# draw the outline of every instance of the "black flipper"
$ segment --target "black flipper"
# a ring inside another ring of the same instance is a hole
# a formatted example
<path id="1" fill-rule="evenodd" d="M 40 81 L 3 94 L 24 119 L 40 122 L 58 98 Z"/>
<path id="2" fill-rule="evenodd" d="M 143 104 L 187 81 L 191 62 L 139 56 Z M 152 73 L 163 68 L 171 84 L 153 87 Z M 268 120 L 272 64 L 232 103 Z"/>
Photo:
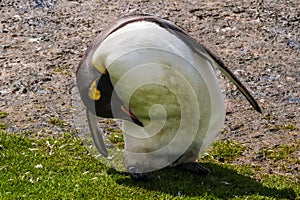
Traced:
<path id="1" fill-rule="evenodd" d="M 89 126 L 91 132 L 92 138 L 97 149 L 104 157 L 108 157 L 108 151 L 104 142 L 103 136 L 101 130 L 99 126 L 99 124 L 97 116 L 87 110 L 87 118 Z"/>

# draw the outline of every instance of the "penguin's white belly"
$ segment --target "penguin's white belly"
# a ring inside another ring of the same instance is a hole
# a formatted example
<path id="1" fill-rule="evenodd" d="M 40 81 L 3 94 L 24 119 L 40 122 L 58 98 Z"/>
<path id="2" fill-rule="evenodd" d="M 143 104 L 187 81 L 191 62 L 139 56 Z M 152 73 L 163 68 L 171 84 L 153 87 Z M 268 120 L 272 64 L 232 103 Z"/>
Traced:
<path id="1" fill-rule="evenodd" d="M 174 35 L 156 24 L 149 22 L 137 22 L 128 24 L 109 35 L 97 49 L 93 59 L 98 63 L 102 63 L 108 71 L 117 94 L 124 103 L 145 126 L 141 127 L 126 120 L 123 124 L 123 130 L 125 142 L 125 157 L 127 166 L 139 166 L 143 172 L 159 169 L 175 162 L 181 163 L 194 161 L 200 151 L 204 150 L 213 140 L 224 122 L 224 103 L 217 79 L 210 63 L 205 59 L 192 52 L 188 46 Z"/>

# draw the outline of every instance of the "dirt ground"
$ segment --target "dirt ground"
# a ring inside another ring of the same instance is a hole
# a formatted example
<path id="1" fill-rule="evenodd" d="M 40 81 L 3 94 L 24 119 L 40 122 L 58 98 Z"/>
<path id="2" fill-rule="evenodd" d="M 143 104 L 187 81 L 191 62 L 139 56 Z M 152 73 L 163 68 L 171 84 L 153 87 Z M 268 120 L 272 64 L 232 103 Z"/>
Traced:
<path id="1" fill-rule="evenodd" d="M 0 2 L 0 111 L 4 111 L 10 114 L 1 122 L 8 124 L 8 131 L 30 135 L 37 134 L 41 136 L 54 135 L 58 136 L 67 131 L 72 131 L 76 126 L 73 122 L 72 100 L 74 97 L 72 91 L 75 86 L 75 73 L 77 66 L 87 47 L 96 35 L 114 20 L 123 15 L 137 13 L 144 13 L 153 14 L 168 19 L 181 27 L 219 56 L 249 89 L 257 100 L 263 109 L 263 114 L 256 113 L 245 99 L 230 82 L 219 75 L 225 97 L 227 110 L 226 124 L 218 139 L 230 139 L 240 142 L 246 148 L 242 156 L 232 163 L 239 164 L 250 164 L 261 169 L 262 173 L 273 173 L 299 177 L 299 163 L 289 163 L 285 161 L 275 161 L 267 158 L 260 152 L 264 149 L 273 149 L 282 144 L 299 144 L 300 136 L 300 40 L 300 0 L 249 0 L 239 1 L 229 0 L 203 1 L 191 0 L 176 1 L 134 0 L 124 1 L 96 0 L 78 1 L 56 0 L 5 0 Z M 289 156 L 300 157 L 299 148 Z"/>

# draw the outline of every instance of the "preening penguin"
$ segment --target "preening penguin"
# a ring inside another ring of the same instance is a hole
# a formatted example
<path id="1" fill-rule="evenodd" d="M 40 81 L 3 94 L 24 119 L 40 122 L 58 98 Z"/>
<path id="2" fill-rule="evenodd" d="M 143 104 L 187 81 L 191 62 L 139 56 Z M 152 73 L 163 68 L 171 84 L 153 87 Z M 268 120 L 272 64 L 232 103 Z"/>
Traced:
<path id="1" fill-rule="evenodd" d="M 133 178 L 142 178 L 144 173 L 160 169 L 167 166 L 179 167 L 204 176 L 210 171 L 195 162 L 199 153 L 204 150 L 211 143 L 218 133 L 224 122 L 225 115 L 224 100 L 213 67 L 217 68 L 229 79 L 233 82 L 257 111 L 261 112 L 260 107 L 248 91 L 236 77 L 226 68 L 224 64 L 209 51 L 199 44 L 180 28 L 169 21 L 152 16 L 144 15 L 134 15 L 121 18 L 100 34 L 87 50 L 77 70 L 77 84 L 81 98 L 87 109 L 87 116 L 89 125 L 95 145 L 101 154 L 107 158 L 108 152 L 98 125 L 97 116 L 109 118 L 119 118 L 124 120 L 123 127 L 123 132 L 125 144 L 125 150 L 124 154 L 127 169 Z"/>

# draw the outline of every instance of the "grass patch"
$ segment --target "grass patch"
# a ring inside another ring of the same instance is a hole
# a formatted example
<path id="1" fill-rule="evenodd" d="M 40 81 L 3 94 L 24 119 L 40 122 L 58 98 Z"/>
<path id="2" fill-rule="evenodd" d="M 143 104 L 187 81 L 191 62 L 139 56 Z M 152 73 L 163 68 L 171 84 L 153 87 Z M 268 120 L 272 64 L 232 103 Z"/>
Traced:
<path id="1" fill-rule="evenodd" d="M 72 74 L 72 72 L 70 70 L 70 66 L 68 65 L 64 65 L 62 66 L 56 66 L 54 70 L 54 72 L 56 72 L 62 75 L 67 76 L 71 76 Z"/>
<path id="2" fill-rule="evenodd" d="M 300 164 L 299 158 L 298 158 L 295 156 L 290 156 L 297 152 L 300 148 L 300 140 L 296 140 L 294 143 L 290 144 L 283 144 L 277 145 L 272 148 L 267 149 L 263 149 L 260 153 L 261 154 L 267 158 L 272 159 L 276 161 L 282 160 L 293 164 Z"/>
<path id="3" fill-rule="evenodd" d="M 112 144 L 113 144 L 117 147 L 121 149 L 124 149 L 124 140 L 122 132 L 113 132 L 109 134 L 108 138 Z"/>
<path id="4" fill-rule="evenodd" d="M 56 126 L 63 128 L 67 126 L 68 125 L 65 121 L 61 120 L 60 120 L 57 118 L 53 117 L 49 119 L 49 123 Z"/>
<path id="5" fill-rule="evenodd" d="M 220 162 L 231 161 L 237 158 L 243 151 L 243 146 L 239 143 L 232 140 L 226 140 L 224 141 L 217 141 L 213 144 L 205 155 L 204 158 L 208 159 L 212 159 L 220 161 Z"/>
<path id="6" fill-rule="evenodd" d="M 137 182 L 106 167 L 98 160 L 91 156 L 79 139 L 68 134 L 61 138 L 28 139 L 23 135 L 10 134 L 0 130 L 0 199 L 50 199 L 94 199 L 205 199 L 294 199 L 299 198 L 300 189 L 297 180 L 282 176 L 266 175 L 259 180 L 256 180 L 250 177 L 255 173 L 251 166 L 236 166 L 226 163 L 222 163 L 214 159 L 205 159 L 203 165 L 213 171 L 208 177 L 202 177 L 179 171 L 169 168 L 158 171 L 151 174 L 152 178 L 149 182 Z M 213 150 L 213 155 L 217 158 L 217 152 L 224 150 L 229 151 L 229 147 L 233 147 L 235 152 L 241 152 L 241 147 L 233 141 L 228 142 L 218 143 Z M 227 153 L 220 156 L 230 160 L 234 157 L 231 153 Z"/>
<path id="7" fill-rule="evenodd" d="M 8 115 L 8 113 L 3 111 L 0 111 L 0 119 L 6 118 Z"/>
<path id="8" fill-rule="evenodd" d="M 280 131 L 278 130 L 285 131 L 293 131 L 298 130 L 298 127 L 296 125 L 289 123 L 288 124 L 276 125 L 270 127 L 270 130 L 273 131 Z"/>
<path id="9" fill-rule="evenodd" d="M 7 117 L 8 115 L 8 113 L 3 111 L 0 111 L 0 120 L 1 120 L 0 123 L 0 130 L 4 130 L 8 128 L 8 126 L 6 124 L 2 123 L 1 124 L 2 120 L 1 119 L 3 119 Z"/>
<path id="10" fill-rule="evenodd" d="M 0 123 L 0 130 L 4 130 L 8 128 L 8 126 L 6 124 Z"/>
<path id="11" fill-rule="evenodd" d="M 298 129 L 298 127 L 296 125 L 292 124 L 288 123 L 290 124 L 284 124 L 280 126 L 281 131 L 282 130 L 286 130 L 293 131 Z"/>

